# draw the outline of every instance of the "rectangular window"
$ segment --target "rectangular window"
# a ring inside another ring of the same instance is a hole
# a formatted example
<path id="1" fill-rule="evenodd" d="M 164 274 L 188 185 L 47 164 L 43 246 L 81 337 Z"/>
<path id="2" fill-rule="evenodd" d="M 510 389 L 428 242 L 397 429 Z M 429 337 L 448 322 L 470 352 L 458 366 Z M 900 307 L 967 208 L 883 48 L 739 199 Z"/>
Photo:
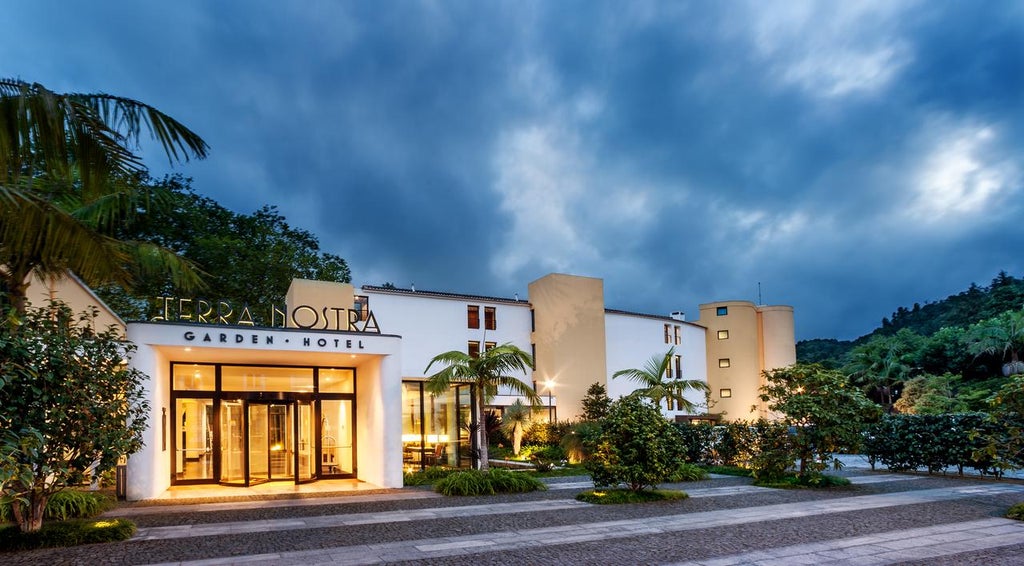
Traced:
<path id="1" fill-rule="evenodd" d="M 535 315 L 535 310 L 531 308 L 530 312 L 531 318 L 531 332 L 535 332 L 536 330 Z"/>
<path id="2" fill-rule="evenodd" d="M 533 364 L 531 369 L 536 370 L 536 363 L 537 357 L 536 348 L 536 344 L 531 343 L 531 356 Z M 534 383 L 534 388 L 536 391 L 536 383 Z"/>
<path id="3" fill-rule="evenodd" d="M 484 311 L 485 319 L 485 329 L 490 330 L 496 330 L 496 307 L 485 307 Z"/>
<path id="4" fill-rule="evenodd" d="M 674 363 L 676 376 L 677 380 L 682 378 L 681 363 L 681 355 L 674 355 Z"/>
<path id="5" fill-rule="evenodd" d="M 723 398 L 730 398 L 732 395 L 731 389 L 727 388 L 723 388 L 725 389 L 720 389 L 720 397 Z"/>
<path id="6" fill-rule="evenodd" d="M 256 391 L 279 392 L 313 392 L 313 369 L 305 367 L 300 368 L 247 366 L 222 366 L 222 391 L 237 391 L 252 392 Z"/>
<path id="7" fill-rule="evenodd" d="M 731 367 L 731 362 L 729 358 L 722 358 L 718 360 L 718 364 L 720 368 L 727 368 Z"/>
<path id="8" fill-rule="evenodd" d="M 173 386 L 176 391 L 213 391 L 215 388 L 215 366 L 211 365 L 195 364 L 173 364 Z"/>
<path id="9" fill-rule="evenodd" d="M 495 347 L 496 347 L 496 342 L 489 342 L 489 341 L 484 343 L 484 350 L 485 352 Z"/>
<path id="10" fill-rule="evenodd" d="M 664 340 L 666 344 L 670 343 L 670 325 L 665 323 L 664 328 Z"/>
<path id="11" fill-rule="evenodd" d="M 359 313 L 358 321 L 366 321 L 369 314 L 369 296 L 355 295 L 354 298 L 354 305 L 353 310 Z"/>
<path id="12" fill-rule="evenodd" d="M 467 316 L 468 328 L 473 329 L 480 329 L 480 317 L 479 306 L 475 305 L 468 305 L 467 310 Z"/>
<path id="13" fill-rule="evenodd" d="M 674 326 L 674 341 L 675 345 L 677 345 L 681 344 L 681 327 L 679 326 Z"/>
<path id="14" fill-rule="evenodd" d="M 717 316 L 727 316 L 728 314 L 728 307 L 726 306 L 719 306 L 721 307 L 717 307 L 716 312 Z"/>
<path id="15" fill-rule="evenodd" d="M 468 352 L 469 356 L 475 358 L 479 357 L 480 353 L 480 341 L 468 341 Z"/>
<path id="16" fill-rule="evenodd" d="M 729 331 L 727 330 L 719 330 L 717 333 L 717 338 L 720 340 L 724 340 L 729 338 Z"/>
<path id="17" fill-rule="evenodd" d="M 355 373 L 354 369 L 337 369 L 323 368 L 318 370 L 319 386 L 319 392 L 324 393 L 354 393 Z"/>

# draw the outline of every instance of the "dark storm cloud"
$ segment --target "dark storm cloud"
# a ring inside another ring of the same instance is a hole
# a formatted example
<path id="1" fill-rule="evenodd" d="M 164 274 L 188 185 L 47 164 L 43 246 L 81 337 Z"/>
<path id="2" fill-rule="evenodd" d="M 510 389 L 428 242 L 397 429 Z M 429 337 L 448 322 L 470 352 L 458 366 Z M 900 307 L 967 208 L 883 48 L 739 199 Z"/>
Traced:
<path id="1" fill-rule="evenodd" d="M 693 320 L 702 301 L 756 298 L 761 281 L 764 301 L 796 306 L 798 337 L 857 337 L 901 305 L 941 298 L 974 282 L 985 285 L 1001 268 L 1021 275 L 1024 229 L 1020 228 L 1024 107 L 1024 13 L 1017 3 L 822 2 L 630 3 L 402 3 L 211 3 L 195 1 L 149 7 L 101 1 L 86 9 L 42 1 L 21 8 L 15 32 L 0 42 L 4 73 L 65 90 L 103 90 L 150 102 L 196 129 L 214 148 L 210 159 L 183 167 L 198 189 L 240 212 L 275 203 L 293 224 L 315 231 L 326 249 L 350 259 L 356 281 L 496 295 L 524 294 L 527 282 L 553 270 L 602 277 L 611 307 L 660 313 L 684 308 Z"/>

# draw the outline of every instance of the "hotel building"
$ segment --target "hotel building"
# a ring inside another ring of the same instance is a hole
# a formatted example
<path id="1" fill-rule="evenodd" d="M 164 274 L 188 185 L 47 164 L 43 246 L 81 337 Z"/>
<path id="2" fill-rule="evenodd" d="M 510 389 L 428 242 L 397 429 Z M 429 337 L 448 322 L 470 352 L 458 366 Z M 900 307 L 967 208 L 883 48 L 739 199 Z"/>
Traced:
<path id="1" fill-rule="evenodd" d="M 711 394 L 691 390 L 686 397 L 711 414 L 690 414 L 674 406 L 661 407 L 667 418 L 684 421 L 695 419 L 748 419 L 766 415 L 763 407 L 754 408 L 762 371 L 795 363 L 793 308 L 733 301 L 701 305 L 701 319 L 688 323 L 680 313 L 663 316 L 607 309 L 602 279 L 552 273 L 529 284 L 527 299 L 507 298 L 303 280 L 294 280 L 282 307 L 268 307 L 269 327 L 254 326 L 251 307 L 195 299 L 161 298 L 161 316 L 146 322 L 122 322 L 76 278 L 31 285 L 33 304 L 57 297 L 79 310 L 93 304 L 139 348 L 129 363 L 149 376 L 147 391 L 151 412 L 142 450 L 128 458 L 128 499 L 152 499 L 174 485 L 217 484 L 245 487 L 269 481 L 305 482 L 334 478 L 354 478 L 383 487 L 401 487 L 403 471 L 431 465 L 469 466 L 473 453 L 467 428 L 473 396 L 467 384 L 434 395 L 423 386 L 429 375 L 443 368 L 429 367 L 432 357 L 452 349 L 473 354 L 507 342 L 533 354 L 536 367 L 517 377 L 534 388 L 543 400 L 538 418 L 576 419 L 588 386 L 603 383 L 613 399 L 636 390 L 636 383 L 610 377 L 618 370 L 642 367 L 650 358 L 671 352 L 668 377 L 707 381 Z M 507 391 L 498 391 L 487 407 L 499 412 L 518 398 Z"/>

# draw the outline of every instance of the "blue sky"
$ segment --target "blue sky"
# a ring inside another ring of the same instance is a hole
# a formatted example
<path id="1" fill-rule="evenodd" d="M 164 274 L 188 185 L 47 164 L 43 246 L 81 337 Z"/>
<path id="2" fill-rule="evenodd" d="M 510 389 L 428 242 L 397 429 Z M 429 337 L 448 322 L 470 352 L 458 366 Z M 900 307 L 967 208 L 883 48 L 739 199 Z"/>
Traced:
<path id="1" fill-rule="evenodd" d="M 421 289 L 525 297 L 528 282 L 554 271 L 604 278 L 608 307 L 662 314 L 681 309 L 693 320 L 702 301 L 758 298 L 759 281 L 765 303 L 795 306 L 798 338 L 860 336 L 899 306 L 943 298 L 975 282 L 985 285 L 1001 270 L 1024 275 L 1024 3 L 1016 1 L 714 2 L 390 2 L 281 1 L 69 2 L 38 0 L 11 7 L 0 44 L 0 76 L 16 77 L 62 91 L 107 92 L 148 102 L 189 125 L 212 145 L 209 159 L 176 167 L 198 191 L 241 213 L 276 204 L 292 223 L 316 233 L 325 249 L 348 259 L 356 283 L 411 285 Z M 156 154 L 149 161 L 156 175 L 168 170 Z"/>

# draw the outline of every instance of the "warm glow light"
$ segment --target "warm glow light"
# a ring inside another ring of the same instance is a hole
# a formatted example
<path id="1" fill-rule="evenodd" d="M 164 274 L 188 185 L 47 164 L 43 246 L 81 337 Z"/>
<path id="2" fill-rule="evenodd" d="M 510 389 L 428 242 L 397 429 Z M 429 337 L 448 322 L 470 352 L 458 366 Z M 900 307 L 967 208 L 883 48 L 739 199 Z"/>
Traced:
<path id="1" fill-rule="evenodd" d="M 112 527 L 118 523 L 115 521 L 97 521 L 92 524 L 93 527 L 99 528 L 103 528 Z"/>
<path id="2" fill-rule="evenodd" d="M 270 449 L 272 451 L 280 451 L 283 449 L 283 445 L 279 443 L 275 443 L 277 444 L 272 445 Z"/>
<path id="3" fill-rule="evenodd" d="M 550 390 L 557 384 L 551 379 L 547 379 L 544 383 L 545 387 L 549 390 Z"/>
<path id="4" fill-rule="evenodd" d="M 190 347 L 185 347 L 184 350 L 186 352 L 191 352 L 192 350 L 192 348 Z"/>

